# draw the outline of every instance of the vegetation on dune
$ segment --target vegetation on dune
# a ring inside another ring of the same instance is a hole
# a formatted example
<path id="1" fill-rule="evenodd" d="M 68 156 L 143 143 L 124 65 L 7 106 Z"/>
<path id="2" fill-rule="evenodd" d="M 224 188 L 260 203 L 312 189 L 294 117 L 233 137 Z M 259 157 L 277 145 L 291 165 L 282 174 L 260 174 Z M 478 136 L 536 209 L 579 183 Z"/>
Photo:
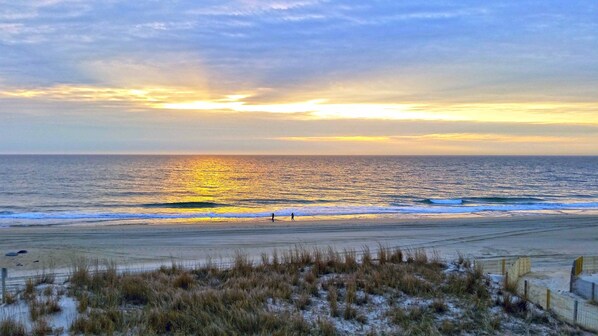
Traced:
<path id="1" fill-rule="evenodd" d="M 259 335 L 302 335 L 379 334 L 419 335 L 498 334 L 518 332 L 510 319 L 517 318 L 521 327 L 531 323 L 550 324 L 547 318 L 529 310 L 526 302 L 505 293 L 498 298 L 490 292 L 492 288 L 480 269 L 472 268 L 465 258 L 446 266 L 435 254 L 430 255 L 421 250 L 408 251 L 380 246 L 374 254 L 366 247 L 359 253 L 353 250 L 337 251 L 331 248 L 310 250 L 298 247 L 287 251 L 261 255 L 259 263 L 238 252 L 229 268 L 220 268 L 210 262 L 192 270 L 175 264 L 145 273 L 119 273 L 114 263 L 101 264 L 79 259 L 74 263 L 68 285 L 68 294 L 77 300 L 77 315 L 70 328 L 71 334 L 100 335 L 231 335 L 236 334 Z M 33 334 L 45 335 L 53 332 L 45 317 L 59 310 L 60 295 L 52 277 L 45 274 L 28 282 L 20 296 L 29 304 Z M 8 319 L 0 324 L 0 335 L 18 335 L 23 325 Z"/>
<path id="2" fill-rule="evenodd" d="M 25 326 L 20 322 L 11 318 L 7 318 L 0 320 L 0 336 L 26 336 L 26 331 Z"/>
<path id="3" fill-rule="evenodd" d="M 333 335 L 342 332 L 334 321 L 346 321 L 358 326 L 368 324 L 367 309 L 383 309 L 385 314 L 376 318 L 387 321 L 387 330 L 408 334 L 446 334 L 477 330 L 481 327 L 490 334 L 500 331 L 500 323 L 479 324 L 481 320 L 491 320 L 490 308 L 493 304 L 482 274 L 479 270 L 467 268 L 462 272 L 446 273 L 446 266 L 435 256 L 431 257 L 422 250 L 405 253 L 401 249 L 380 247 L 374 256 L 367 247 L 358 255 L 354 250 L 336 251 L 331 248 L 310 250 L 298 247 L 281 253 L 276 251 L 271 255 L 262 255 L 260 263 L 255 263 L 245 255 L 237 253 L 231 268 L 221 269 L 210 263 L 191 271 L 175 264 L 155 271 L 141 274 L 117 274 L 115 264 L 91 267 L 83 262 L 74 265 L 70 293 L 78 299 L 80 315 L 72 325 L 71 332 L 85 334 L 124 333 L 147 334 L 194 334 L 213 335 L 232 334 L 277 335 L 298 334 Z M 451 300 L 465 318 L 459 319 L 442 318 L 450 311 L 446 300 Z M 407 308 L 399 303 L 406 298 L 414 298 L 427 304 Z M 317 318 L 309 318 L 310 311 L 320 304 Z M 383 304 L 370 302 L 372 297 L 386 300 Z M 370 333 L 376 334 L 375 328 L 369 328 Z"/>

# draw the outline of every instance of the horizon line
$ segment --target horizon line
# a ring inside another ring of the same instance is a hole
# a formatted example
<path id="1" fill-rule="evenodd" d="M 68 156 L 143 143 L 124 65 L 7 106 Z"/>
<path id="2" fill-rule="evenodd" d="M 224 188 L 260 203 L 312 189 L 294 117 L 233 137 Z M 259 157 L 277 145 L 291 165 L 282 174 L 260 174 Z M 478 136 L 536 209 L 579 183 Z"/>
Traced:
<path id="1" fill-rule="evenodd" d="M 280 156 L 294 157 L 307 156 L 315 156 L 330 157 L 334 156 L 341 157 L 448 157 L 446 156 L 455 157 L 598 157 L 598 154 L 281 154 L 273 153 L 269 154 L 259 153 L 137 153 L 134 152 L 130 153 L 0 153 L 0 156 Z"/>

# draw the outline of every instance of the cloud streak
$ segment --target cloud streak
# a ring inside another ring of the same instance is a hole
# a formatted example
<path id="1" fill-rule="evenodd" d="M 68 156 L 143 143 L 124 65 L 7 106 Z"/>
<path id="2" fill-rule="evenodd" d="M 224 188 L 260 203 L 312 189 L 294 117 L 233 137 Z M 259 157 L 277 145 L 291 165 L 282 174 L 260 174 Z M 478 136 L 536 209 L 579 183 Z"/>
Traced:
<path id="1" fill-rule="evenodd" d="M 374 103 L 370 102 L 354 103 L 338 103 L 325 98 L 315 98 L 308 101 L 260 103 L 252 102 L 253 93 L 232 93 L 222 97 L 200 100 L 192 100 L 197 97 L 209 97 L 211 93 L 194 90 L 188 87 L 151 87 L 129 88 L 60 85 L 46 88 L 7 90 L 0 90 L 0 97 L 19 99 L 36 99 L 69 102 L 119 102 L 136 107 L 163 110 L 182 110 L 215 112 L 219 111 L 241 113 L 264 113 L 293 115 L 297 118 L 324 119 L 369 119 L 392 120 L 428 120 L 535 123 L 584 124 L 598 125 L 598 102 L 529 102 L 458 104 L 442 103 Z"/>
<path id="2" fill-rule="evenodd" d="M 524 136 L 508 134 L 463 133 L 442 133 L 438 134 L 410 135 L 378 136 L 337 136 L 315 137 L 284 137 L 276 138 L 276 140 L 306 142 L 379 142 L 392 143 L 415 142 L 437 142 L 441 143 L 454 142 L 467 142 L 465 143 L 478 142 L 511 143 L 574 143 L 580 140 L 580 137 L 549 136 Z M 587 137 L 586 141 L 592 141 L 597 138 Z"/>

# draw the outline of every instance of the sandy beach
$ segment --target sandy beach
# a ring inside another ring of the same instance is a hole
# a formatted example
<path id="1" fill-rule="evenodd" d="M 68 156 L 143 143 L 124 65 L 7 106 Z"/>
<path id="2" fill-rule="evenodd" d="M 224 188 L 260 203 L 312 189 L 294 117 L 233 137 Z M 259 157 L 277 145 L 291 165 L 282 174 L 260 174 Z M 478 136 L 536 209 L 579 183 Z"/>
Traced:
<path id="1" fill-rule="evenodd" d="M 13 280 L 45 270 L 67 270 L 77 257 L 114 261 L 124 268 L 151 268 L 161 264 L 169 264 L 173 261 L 183 264 L 192 265 L 205 262 L 209 257 L 215 262 L 225 262 L 238 251 L 257 257 L 264 252 L 270 252 L 274 249 L 283 250 L 299 245 L 310 247 L 333 247 L 337 249 L 362 249 L 365 245 L 375 250 L 379 244 L 406 249 L 422 248 L 439 253 L 441 257 L 449 259 L 460 253 L 472 258 L 487 258 L 503 256 L 530 255 L 533 259 L 535 269 L 568 267 L 576 256 L 595 253 L 598 249 L 598 215 L 536 215 L 530 216 L 408 219 L 393 218 L 373 219 L 340 219 L 324 221 L 301 220 L 296 222 L 280 221 L 275 223 L 263 222 L 224 222 L 193 225 L 129 225 L 84 227 L 70 226 L 7 228 L 1 229 L 0 252 L 0 266 L 8 268 Z M 27 254 L 6 258 L 5 252 L 27 250 Z"/>
<path id="2" fill-rule="evenodd" d="M 571 262 L 579 255 L 594 254 L 598 246 L 598 215 L 563 215 L 522 215 L 510 217 L 422 218 L 362 218 L 327 220 L 308 220 L 268 222 L 226 222 L 179 225 L 134 225 L 34 227 L 6 228 L 1 230 L 0 248 L 3 253 L 0 266 L 9 268 L 8 290 L 25 292 L 26 279 L 46 272 L 55 274 L 49 287 L 52 293 L 65 289 L 63 282 L 69 275 L 78 258 L 87 258 L 93 268 L 94 258 L 101 264 L 107 261 L 115 261 L 119 269 L 125 272 L 120 279 L 134 279 L 145 283 L 139 273 L 156 269 L 160 265 L 170 266 L 173 262 L 188 267 L 205 265 L 208 260 L 226 267 L 236 253 L 241 252 L 258 261 L 262 252 L 271 255 L 273 250 L 283 251 L 299 245 L 308 249 L 312 247 L 363 250 L 366 246 L 375 251 L 381 246 L 401 249 L 408 254 L 416 249 L 424 249 L 430 254 L 434 253 L 448 262 L 437 270 L 443 274 L 450 272 L 466 272 L 456 261 L 458 253 L 473 259 L 507 256 L 530 256 L 533 264 L 532 272 L 525 276 L 532 284 L 552 289 L 556 293 L 568 293 Z M 336 318 L 331 326 L 345 334 L 364 334 L 366 329 L 393 330 L 388 318 L 391 307 L 379 308 L 387 301 L 383 295 L 371 294 L 372 304 L 359 306 L 360 313 L 368 319 L 342 317 Z M 78 314 L 78 303 L 83 299 L 64 296 L 58 299 L 58 313 L 48 315 L 48 323 L 62 334 L 67 334 L 66 330 L 85 330 L 95 324 L 95 320 Z M 21 301 L 16 305 L 3 306 L 0 316 L 12 316 L 30 330 L 37 327 L 29 317 L 33 301 Z M 519 334 L 530 327 L 530 322 L 504 313 L 499 306 L 489 309 L 491 315 L 501 314 L 500 332 Z M 311 297 L 300 311 L 306 319 L 316 316 L 337 316 L 327 310 L 328 304 L 318 290 L 318 296 Z M 474 313 L 464 313 L 455 301 L 443 305 L 444 315 L 454 322 Z M 401 311 L 413 309 L 413 303 L 427 305 L 427 299 L 402 293 Z M 489 293 L 489 302 L 498 302 L 501 278 L 493 277 L 494 281 Z M 557 321 L 532 326 L 538 334 L 548 335 Z M 445 291 L 462 286 L 448 286 L 438 283 L 443 289 L 439 292 L 446 301 Z M 5 252 L 28 251 L 15 257 L 4 256 Z M 301 273 L 305 267 L 293 265 L 291 269 Z M 400 263 L 405 269 L 421 263 Z M 226 283 L 252 283 L 246 279 L 231 281 Z M 569 330 L 570 326 L 560 325 L 558 330 Z M 324 272 L 321 279 L 326 279 L 332 275 Z M 46 285 L 42 285 L 36 290 L 41 294 Z M 184 268 L 167 268 L 172 270 L 189 271 Z M 391 279 L 406 273 L 398 271 Z M 398 283 L 410 283 L 406 277 Z M 103 326 L 95 332 L 103 334 Z M 297 302 L 289 309 L 296 310 Z M 71 286 L 78 286 L 71 278 Z M 156 311 L 162 311 L 169 307 L 162 307 Z M 209 322 L 218 317 L 210 316 Z M 484 327 L 478 324 L 475 329 Z"/>

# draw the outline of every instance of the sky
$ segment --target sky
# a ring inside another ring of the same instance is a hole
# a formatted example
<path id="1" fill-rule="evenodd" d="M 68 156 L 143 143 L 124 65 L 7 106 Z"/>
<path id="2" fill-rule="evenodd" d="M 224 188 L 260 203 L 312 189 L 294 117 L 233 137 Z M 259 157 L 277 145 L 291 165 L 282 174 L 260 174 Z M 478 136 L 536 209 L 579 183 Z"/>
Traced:
<path id="1" fill-rule="evenodd" d="M 424 155 L 598 155 L 598 2 L 569 0 L 459 1 L 377 1 L 259 0 L 142 1 L 46 0 L 28 1 L 0 0 L 0 154 L 42 153 L 317 154 Z"/>

